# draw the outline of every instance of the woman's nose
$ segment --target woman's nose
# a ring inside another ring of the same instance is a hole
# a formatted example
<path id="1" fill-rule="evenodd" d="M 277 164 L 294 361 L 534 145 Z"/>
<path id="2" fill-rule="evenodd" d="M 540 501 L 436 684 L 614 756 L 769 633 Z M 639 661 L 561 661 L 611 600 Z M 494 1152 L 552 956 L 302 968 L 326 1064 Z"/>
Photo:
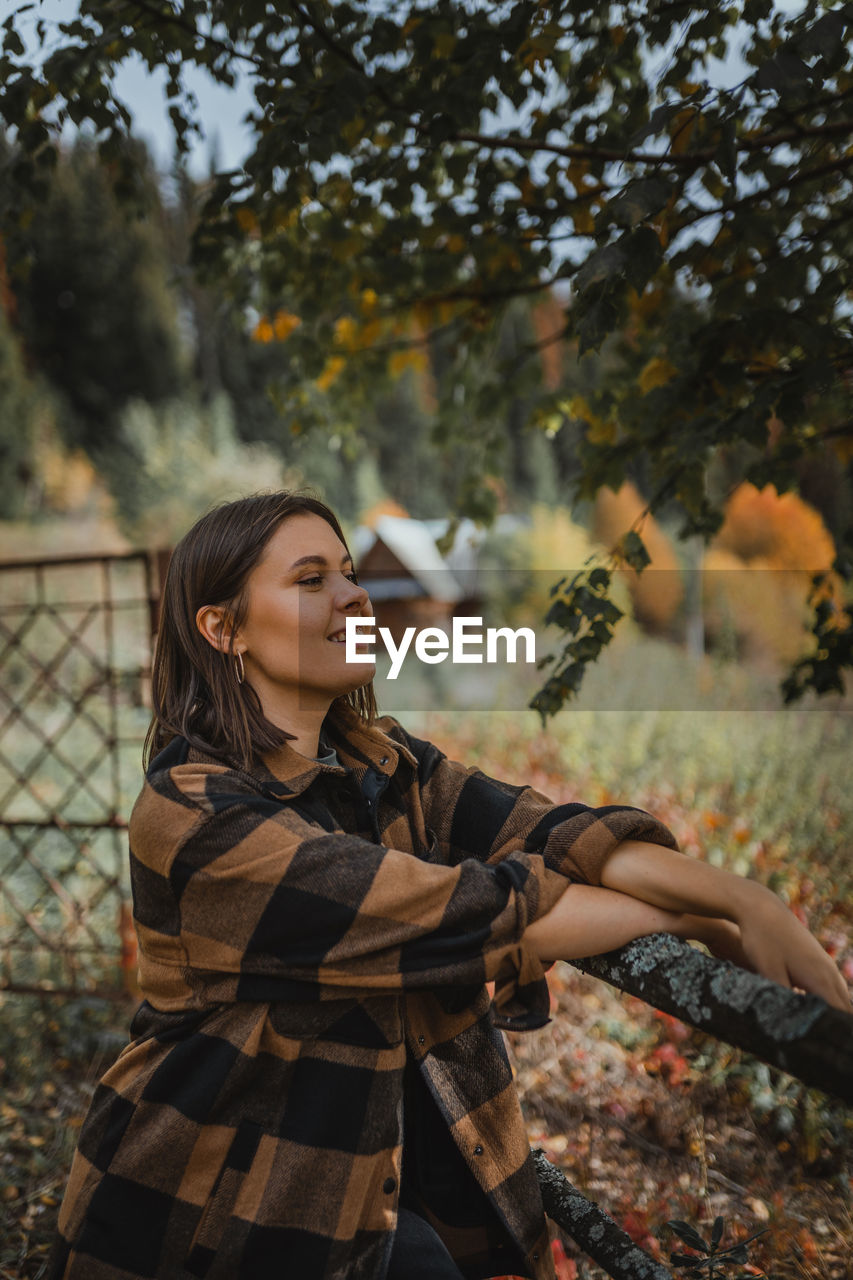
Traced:
<path id="1" fill-rule="evenodd" d="M 339 598 L 339 607 L 353 611 L 360 611 L 369 600 L 369 595 L 365 588 L 345 578 L 342 581 L 341 594 Z"/>

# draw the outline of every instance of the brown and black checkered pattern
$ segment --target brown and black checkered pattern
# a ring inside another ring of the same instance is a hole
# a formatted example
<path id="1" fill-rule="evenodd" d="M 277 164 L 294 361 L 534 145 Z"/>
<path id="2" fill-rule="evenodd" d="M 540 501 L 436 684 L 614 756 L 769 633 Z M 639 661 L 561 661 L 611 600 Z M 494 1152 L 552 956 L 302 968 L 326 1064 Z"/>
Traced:
<path id="1" fill-rule="evenodd" d="M 626 837 L 676 844 L 667 829 L 637 808 L 556 805 L 530 788 L 511 786 L 450 760 L 387 716 L 370 729 L 352 713 L 335 709 L 326 726 L 342 767 L 314 764 L 286 745 L 249 774 L 173 741 L 152 764 L 130 821 L 131 865 L 142 987 L 147 998 L 133 1022 L 131 1042 L 100 1083 L 81 1134 L 60 1216 L 60 1233 L 49 1273 L 54 1280 L 184 1280 L 382 1280 L 387 1266 L 400 1188 L 404 1068 L 408 1051 L 474 1179 L 494 1211 L 487 1228 L 443 1233 L 466 1275 L 482 1277 L 504 1270 L 502 1254 L 538 1280 L 554 1276 L 541 1200 L 499 1027 L 526 1029 L 547 1021 L 547 991 L 541 965 L 521 941 L 527 925 L 552 908 L 571 878 L 597 884 L 606 856 Z M 494 1005 L 483 984 L 497 980 Z"/>

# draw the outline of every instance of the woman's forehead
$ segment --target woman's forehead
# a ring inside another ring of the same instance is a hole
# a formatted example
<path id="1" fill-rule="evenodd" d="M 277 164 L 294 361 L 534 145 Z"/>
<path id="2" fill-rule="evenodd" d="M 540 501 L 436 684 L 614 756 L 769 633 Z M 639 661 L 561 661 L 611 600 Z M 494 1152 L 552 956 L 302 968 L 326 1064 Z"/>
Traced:
<path id="1" fill-rule="evenodd" d="M 346 553 L 346 548 L 328 522 L 320 516 L 312 513 L 302 513 L 285 518 L 267 543 L 261 563 L 274 563 L 277 569 L 290 569 L 298 561 L 307 556 L 321 557 L 337 568 Z"/>

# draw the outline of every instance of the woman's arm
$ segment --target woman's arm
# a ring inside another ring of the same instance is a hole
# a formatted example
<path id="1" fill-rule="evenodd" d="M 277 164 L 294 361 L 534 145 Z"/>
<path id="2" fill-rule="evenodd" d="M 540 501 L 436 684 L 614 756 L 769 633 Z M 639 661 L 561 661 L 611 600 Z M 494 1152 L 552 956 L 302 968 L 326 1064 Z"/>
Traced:
<path id="1" fill-rule="evenodd" d="M 728 921 L 665 909 L 612 889 L 576 883 L 570 886 L 550 911 L 526 929 L 524 939 L 545 965 L 560 959 L 569 960 L 598 954 L 623 946 L 637 938 L 659 932 L 668 932 L 680 937 L 704 942 L 716 954 L 742 964 L 745 960 L 740 947 L 738 929 Z"/>
<path id="2" fill-rule="evenodd" d="M 846 983 L 837 967 L 818 942 L 773 892 L 760 884 L 653 843 L 628 840 L 623 842 L 608 856 L 601 874 L 602 885 L 659 909 L 731 922 L 739 929 L 741 950 L 749 967 L 783 986 L 794 987 L 819 995 L 830 1004 L 849 1013 L 851 1002 Z"/>

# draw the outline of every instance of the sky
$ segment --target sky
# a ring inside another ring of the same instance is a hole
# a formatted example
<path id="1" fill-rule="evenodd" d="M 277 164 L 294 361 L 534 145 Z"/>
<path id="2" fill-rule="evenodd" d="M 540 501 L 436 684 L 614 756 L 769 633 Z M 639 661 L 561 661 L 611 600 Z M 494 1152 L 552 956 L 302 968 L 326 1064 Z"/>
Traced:
<path id="1" fill-rule="evenodd" d="M 220 170 L 239 167 L 250 148 L 251 132 L 242 122 L 253 103 L 248 76 L 238 73 L 237 85 L 233 89 L 218 84 L 203 72 L 189 66 L 185 71 L 186 84 L 198 97 L 205 138 L 193 140 L 189 163 L 190 171 L 200 177 L 208 172 L 211 150 L 215 150 Z M 146 141 L 158 167 L 164 172 L 169 170 L 175 151 L 174 134 L 166 109 L 164 72 L 151 73 L 140 58 L 125 61 L 117 73 L 115 89 L 134 117 L 134 132 Z M 32 37 L 31 48 L 36 49 L 35 22 L 41 17 L 50 25 L 73 18 L 78 8 L 77 0 L 38 0 L 32 11 L 22 19 L 20 30 L 26 40 L 28 30 Z M 735 54 L 716 66 L 714 78 L 719 83 L 735 83 L 744 73 L 744 64 Z M 775 0 L 775 8 L 791 14 L 802 7 L 802 0 Z M 514 123 L 502 118 L 498 123 L 505 125 Z"/>
<path id="2" fill-rule="evenodd" d="M 199 99 L 200 114 L 206 137 L 193 141 L 189 162 L 190 171 L 199 176 L 207 174 L 212 147 L 217 152 L 219 168 L 228 169 L 238 167 L 250 149 L 250 130 L 241 122 L 254 102 L 246 76 L 239 77 L 234 89 L 219 85 L 207 74 L 193 67 L 185 69 L 185 81 Z M 167 113 L 164 89 L 166 77 L 164 72 L 151 73 L 140 58 L 136 57 L 122 65 L 116 76 L 116 90 L 119 98 L 125 102 L 134 117 L 134 134 L 146 141 L 158 167 L 163 171 L 170 169 L 175 150 L 174 131 Z M 25 41 L 31 33 L 31 48 L 36 50 L 35 22 L 42 17 L 50 27 L 58 22 L 71 20 L 77 11 L 77 0 L 41 0 L 21 21 L 20 32 Z M 47 48 L 48 53 L 55 42 L 48 39 Z"/>

